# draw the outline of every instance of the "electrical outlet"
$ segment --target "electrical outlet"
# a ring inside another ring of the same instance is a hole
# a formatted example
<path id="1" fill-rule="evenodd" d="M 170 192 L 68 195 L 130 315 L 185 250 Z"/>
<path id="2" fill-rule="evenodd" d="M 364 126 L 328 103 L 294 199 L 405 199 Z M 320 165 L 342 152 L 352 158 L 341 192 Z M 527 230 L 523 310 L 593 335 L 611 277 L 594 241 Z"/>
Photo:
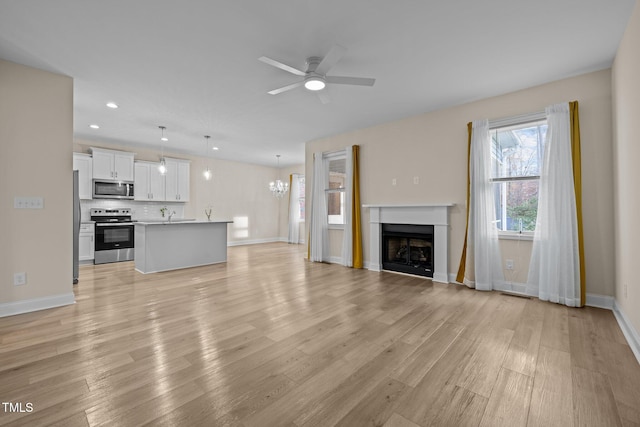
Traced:
<path id="1" fill-rule="evenodd" d="M 513 270 L 514 268 L 514 261 L 511 259 L 507 259 L 506 262 L 506 269 L 509 270 Z"/>
<path id="2" fill-rule="evenodd" d="M 19 286 L 26 285 L 26 274 L 25 272 L 21 272 L 19 273 L 15 273 L 14 276 L 14 286 Z"/>
<path id="3" fill-rule="evenodd" d="M 397 185 L 397 181 L 396 178 L 393 178 L 392 181 L 392 186 L 396 186 Z"/>
<path id="4" fill-rule="evenodd" d="M 415 185 L 419 184 L 419 178 L 418 176 L 414 176 L 413 178 L 413 182 Z"/>

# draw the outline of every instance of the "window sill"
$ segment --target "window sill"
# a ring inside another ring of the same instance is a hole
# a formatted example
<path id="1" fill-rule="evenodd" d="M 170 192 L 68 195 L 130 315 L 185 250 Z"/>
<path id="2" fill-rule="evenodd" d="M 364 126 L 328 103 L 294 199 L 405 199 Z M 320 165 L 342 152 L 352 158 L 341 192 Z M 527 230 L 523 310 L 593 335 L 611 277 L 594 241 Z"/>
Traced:
<path id="1" fill-rule="evenodd" d="M 506 232 L 499 232 L 498 235 L 499 240 L 510 240 L 529 241 L 533 241 L 534 235 L 533 233 L 528 233 Z"/>
<path id="2" fill-rule="evenodd" d="M 342 224 L 329 224 L 328 227 L 329 230 L 333 229 L 344 230 L 344 225 Z"/>

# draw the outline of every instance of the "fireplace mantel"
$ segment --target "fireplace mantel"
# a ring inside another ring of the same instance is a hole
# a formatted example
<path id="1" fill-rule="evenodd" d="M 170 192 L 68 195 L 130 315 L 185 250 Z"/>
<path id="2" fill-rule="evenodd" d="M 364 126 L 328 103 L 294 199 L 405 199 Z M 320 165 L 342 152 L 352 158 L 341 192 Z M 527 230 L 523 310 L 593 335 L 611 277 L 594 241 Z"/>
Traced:
<path id="1" fill-rule="evenodd" d="M 434 263 L 433 282 L 448 283 L 448 210 L 456 204 L 450 203 L 442 204 L 409 204 L 399 205 L 393 204 L 363 205 L 363 208 L 368 208 L 370 212 L 370 258 L 369 269 L 373 271 L 381 271 L 382 266 L 381 241 L 381 223 L 434 225 Z"/>

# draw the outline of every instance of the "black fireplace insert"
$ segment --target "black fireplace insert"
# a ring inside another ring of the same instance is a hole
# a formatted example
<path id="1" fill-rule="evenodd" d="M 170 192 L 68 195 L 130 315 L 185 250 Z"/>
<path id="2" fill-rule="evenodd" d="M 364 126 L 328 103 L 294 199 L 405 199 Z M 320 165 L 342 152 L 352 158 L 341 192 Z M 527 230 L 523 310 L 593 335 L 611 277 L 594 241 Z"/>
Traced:
<path id="1" fill-rule="evenodd" d="M 388 270 L 428 277 L 433 277 L 433 257 L 434 229 L 433 225 L 391 224 L 382 224 L 382 266 L 384 270 Z"/>

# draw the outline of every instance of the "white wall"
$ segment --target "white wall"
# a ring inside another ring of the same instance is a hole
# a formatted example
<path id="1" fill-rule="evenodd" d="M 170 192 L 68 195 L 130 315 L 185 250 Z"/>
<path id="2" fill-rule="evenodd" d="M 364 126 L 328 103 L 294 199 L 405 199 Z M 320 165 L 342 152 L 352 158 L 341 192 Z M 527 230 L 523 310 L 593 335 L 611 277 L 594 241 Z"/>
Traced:
<path id="1" fill-rule="evenodd" d="M 0 234 L 2 243 L 0 247 L 0 316 L 73 302 L 72 274 L 72 183 L 73 82 L 71 78 L 0 60 Z M 14 209 L 15 196 L 35 196 L 44 198 L 44 209 L 32 210 Z M 13 285 L 13 275 L 17 272 L 27 272 L 27 285 L 17 287 Z"/>
<path id="2" fill-rule="evenodd" d="M 306 147 L 307 198 L 310 198 L 313 161 L 312 153 L 336 150 L 355 144 L 361 145 L 361 204 L 456 203 L 450 214 L 449 273 L 456 273 L 459 262 L 465 229 L 466 172 L 467 152 L 467 122 L 483 118 L 493 119 L 540 111 L 550 104 L 575 100 L 579 100 L 582 148 L 583 180 L 583 206 L 585 233 L 587 293 L 613 296 L 614 269 L 613 246 L 613 201 L 611 123 L 611 70 L 603 70 L 524 90 L 347 133 L 310 142 Z M 506 279 L 515 282 L 525 282 L 528 272 L 530 242 L 502 241 L 503 257 L 517 260 L 514 272 L 505 272 Z M 369 261 L 369 212 L 364 208 L 362 212 L 365 263 Z M 339 232 L 331 232 L 332 257 L 340 256 Z M 418 177 L 419 184 L 413 185 L 413 177 Z M 397 185 L 391 185 L 395 177 Z"/>
<path id="3" fill-rule="evenodd" d="M 635 331 L 640 331 L 640 283 L 636 275 L 636 265 L 640 257 L 640 223 L 638 219 L 640 210 L 640 144 L 638 138 L 640 134 L 638 126 L 640 115 L 640 5 L 636 5 L 621 42 L 612 68 L 614 165 L 613 171 L 615 182 L 615 214 L 612 219 L 615 224 L 615 251 L 616 255 L 615 274 L 615 294 L 616 302 L 628 318 Z"/>

